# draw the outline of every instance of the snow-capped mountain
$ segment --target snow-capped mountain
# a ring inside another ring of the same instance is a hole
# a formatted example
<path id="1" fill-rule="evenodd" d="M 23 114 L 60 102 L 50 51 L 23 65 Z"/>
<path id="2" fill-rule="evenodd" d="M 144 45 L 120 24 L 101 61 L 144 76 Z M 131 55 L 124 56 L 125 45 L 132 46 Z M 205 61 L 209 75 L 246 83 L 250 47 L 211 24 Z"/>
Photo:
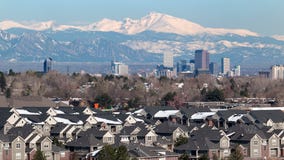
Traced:
<path id="1" fill-rule="evenodd" d="M 284 41 L 284 35 L 273 35 L 272 37 L 277 40 Z"/>
<path id="2" fill-rule="evenodd" d="M 83 31 L 90 31 L 115 32 L 132 35 L 146 31 L 151 31 L 167 33 L 172 33 L 182 35 L 212 34 L 213 35 L 236 34 L 242 36 L 258 36 L 258 34 L 254 32 L 248 30 L 240 29 L 235 29 L 213 28 L 207 28 L 195 23 L 191 22 L 187 20 L 160 13 L 153 12 L 140 19 L 136 19 L 126 18 L 122 21 L 117 21 L 108 19 L 104 19 L 98 22 L 93 23 L 88 25 L 77 26 L 71 25 L 57 25 L 52 21 L 33 23 L 26 24 L 22 24 L 17 22 L 9 21 L 4 21 L 0 22 L 0 30 L 7 30 L 13 28 L 20 28 L 38 31 L 41 31 L 50 29 L 56 31 L 62 31 L 70 29 L 77 29 Z"/>
<path id="3" fill-rule="evenodd" d="M 4 21 L 0 22 L 0 54 L 1 60 L 10 61 L 40 61 L 47 57 L 53 57 L 56 61 L 99 62 L 108 62 L 114 59 L 132 63 L 139 62 L 162 62 L 162 53 L 171 52 L 174 54 L 176 60 L 183 59 L 188 60 L 194 58 L 194 51 L 198 49 L 207 49 L 211 55 L 211 61 L 216 62 L 220 62 L 221 57 L 225 56 L 231 58 L 231 65 L 239 64 L 243 66 L 247 66 L 268 67 L 273 64 L 284 64 L 284 37 L 279 35 L 271 37 L 264 37 L 252 31 L 241 29 L 236 29 L 208 28 L 184 19 L 177 18 L 169 15 L 158 13 L 151 13 L 137 20 L 127 18 L 122 21 L 118 21 L 106 19 L 86 25 L 59 25 L 52 21 L 33 23 L 19 23 L 11 21 Z"/>

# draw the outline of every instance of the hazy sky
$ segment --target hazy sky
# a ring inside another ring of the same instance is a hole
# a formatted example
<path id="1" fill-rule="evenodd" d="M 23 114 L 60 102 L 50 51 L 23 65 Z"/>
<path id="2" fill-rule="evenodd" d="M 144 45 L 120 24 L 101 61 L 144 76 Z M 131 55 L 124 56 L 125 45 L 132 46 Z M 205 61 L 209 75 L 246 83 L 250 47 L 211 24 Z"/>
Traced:
<path id="1" fill-rule="evenodd" d="M 150 12 L 159 12 L 186 19 L 206 27 L 233 28 L 244 28 L 265 35 L 270 35 L 279 34 L 284 35 L 284 0 L 0 0 L 0 21 L 7 20 L 12 20 L 20 22 L 33 21 L 42 21 L 53 20 L 60 24 L 86 24 L 106 18 L 118 20 L 122 20 L 126 17 L 137 19 L 146 15 Z"/>

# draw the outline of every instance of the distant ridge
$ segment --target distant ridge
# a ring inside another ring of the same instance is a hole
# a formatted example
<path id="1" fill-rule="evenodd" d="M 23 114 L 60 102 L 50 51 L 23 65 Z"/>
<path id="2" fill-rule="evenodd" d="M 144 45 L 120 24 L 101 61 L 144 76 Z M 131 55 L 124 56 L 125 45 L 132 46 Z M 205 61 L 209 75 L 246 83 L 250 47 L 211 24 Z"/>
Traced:
<path id="1" fill-rule="evenodd" d="M 154 12 L 152 12 L 145 16 L 140 19 L 136 19 L 126 18 L 122 21 L 118 21 L 114 20 L 106 19 L 86 25 L 58 25 L 53 21 L 39 22 L 26 24 L 12 21 L 9 20 L 0 22 L 0 30 L 7 30 L 13 28 L 21 28 L 31 30 L 40 31 L 49 30 L 58 31 L 62 31 L 66 30 L 73 29 L 84 31 L 91 31 L 116 32 L 130 35 L 140 33 L 146 31 L 152 31 L 166 33 L 173 33 L 181 35 L 187 35 L 208 34 L 217 35 L 234 34 L 242 36 L 258 36 L 258 34 L 254 32 L 248 30 L 242 29 L 236 29 L 214 28 L 207 28 L 200 25 L 187 20 L 175 17 L 165 14 Z"/>

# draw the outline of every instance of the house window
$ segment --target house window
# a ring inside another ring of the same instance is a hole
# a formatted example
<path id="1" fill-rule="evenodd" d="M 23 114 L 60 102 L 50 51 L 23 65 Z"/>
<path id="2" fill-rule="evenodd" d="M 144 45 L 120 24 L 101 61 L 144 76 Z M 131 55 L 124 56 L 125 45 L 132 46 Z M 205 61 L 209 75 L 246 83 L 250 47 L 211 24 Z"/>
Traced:
<path id="1" fill-rule="evenodd" d="M 150 141 L 152 140 L 152 137 L 151 136 L 147 136 L 147 140 Z"/>
<path id="2" fill-rule="evenodd" d="M 21 153 L 16 153 L 16 159 L 21 159 Z"/>
<path id="3" fill-rule="evenodd" d="M 16 144 L 16 149 L 20 149 L 21 148 L 21 144 L 19 143 Z"/>
<path id="4" fill-rule="evenodd" d="M 50 148 L 49 147 L 49 142 L 44 142 L 43 147 L 46 149 Z"/>
<path id="5" fill-rule="evenodd" d="M 254 146 L 255 145 L 258 145 L 258 141 L 253 141 Z"/>
<path id="6" fill-rule="evenodd" d="M 227 140 L 223 139 L 222 142 L 222 147 L 227 147 L 228 143 L 227 144 Z"/>
<path id="7" fill-rule="evenodd" d="M 112 141 L 112 138 L 111 137 L 107 137 L 107 141 L 110 142 Z"/>
<path id="8" fill-rule="evenodd" d="M 254 155 L 258 155 L 259 154 L 259 150 L 257 149 L 253 149 L 253 153 Z"/>
<path id="9" fill-rule="evenodd" d="M 65 152 L 60 152 L 60 157 L 65 157 Z"/>
<path id="10" fill-rule="evenodd" d="M 244 156 L 248 155 L 247 154 L 247 149 L 244 149 L 243 152 Z"/>
<path id="11" fill-rule="evenodd" d="M 277 143 L 276 139 L 272 139 L 271 143 L 273 144 L 271 145 L 277 145 Z"/>

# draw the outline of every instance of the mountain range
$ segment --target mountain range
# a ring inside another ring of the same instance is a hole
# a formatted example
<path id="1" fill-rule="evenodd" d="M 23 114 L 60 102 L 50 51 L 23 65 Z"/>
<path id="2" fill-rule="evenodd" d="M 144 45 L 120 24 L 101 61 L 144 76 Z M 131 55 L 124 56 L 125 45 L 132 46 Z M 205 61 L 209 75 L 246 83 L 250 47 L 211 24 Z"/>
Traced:
<path id="1" fill-rule="evenodd" d="M 162 53 L 171 52 L 174 54 L 176 60 L 183 59 L 190 59 L 194 58 L 194 51 L 198 49 L 208 49 L 212 61 L 219 62 L 221 57 L 230 57 L 232 65 L 240 64 L 247 67 L 251 66 L 256 67 L 266 67 L 275 64 L 284 64 L 284 36 L 278 35 L 270 37 L 262 36 L 255 32 L 244 29 L 236 29 L 214 28 L 205 27 L 187 20 L 160 13 L 153 12 L 139 19 L 134 19 L 126 18 L 121 21 L 106 19 L 86 25 L 68 25 L 56 24 L 55 21 L 22 23 L 7 20 L 0 22 L 0 55 L 2 60 L 11 62 L 20 61 L 41 61 L 47 57 L 52 57 L 55 61 L 74 62 L 108 62 L 111 60 L 116 60 L 128 63 L 137 63 L 162 62 Z"/>

